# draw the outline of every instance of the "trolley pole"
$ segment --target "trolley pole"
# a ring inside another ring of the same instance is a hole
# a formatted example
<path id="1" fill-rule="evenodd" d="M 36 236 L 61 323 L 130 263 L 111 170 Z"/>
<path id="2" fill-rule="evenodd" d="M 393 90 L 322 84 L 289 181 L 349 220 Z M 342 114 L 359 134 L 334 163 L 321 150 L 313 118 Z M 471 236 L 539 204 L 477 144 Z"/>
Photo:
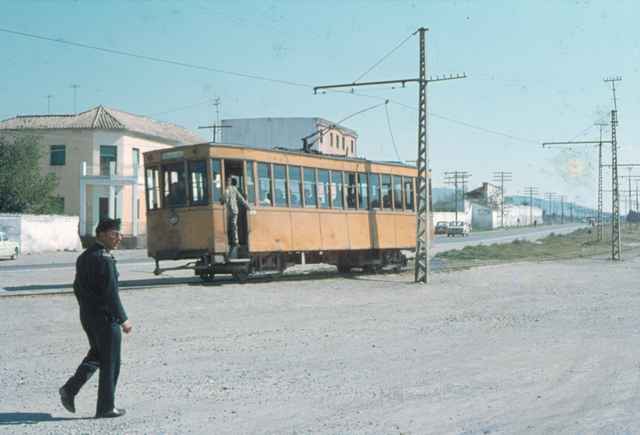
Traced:
<path id="1" fill-rule="evenodd" d="M 362 86 L 400 84 L 404 87 L 408 83 L 414 82 L 418 83 L 418 99 L 419 103 L 418 126 L 417 178 L 416 250 L 415 261 L 415 282 L 428 283 L 430 274 L 431 226 L 429 175 L 429 152 L 427 138 L 427 99 L 426 86 L 430 82 L 467 78 L 465 74 L 453 76 L 453 75 L 427 79 L 425 36 L 428 28 L 420 27 L 413 35 L 419 34 L 419 78 L 364 82 L 357 82 L 318 86 L 314 87 L 314 93 L 320 90 L 343 88 L 351 88 Z"/>

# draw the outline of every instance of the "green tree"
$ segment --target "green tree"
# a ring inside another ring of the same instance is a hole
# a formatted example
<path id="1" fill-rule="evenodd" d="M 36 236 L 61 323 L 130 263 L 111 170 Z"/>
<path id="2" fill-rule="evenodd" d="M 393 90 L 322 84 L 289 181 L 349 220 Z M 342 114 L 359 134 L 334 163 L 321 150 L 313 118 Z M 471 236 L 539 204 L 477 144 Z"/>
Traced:
<path id="1" fill-rule="evenodd" d="M 45 176 L 41 175 L 39 162 L 42 157 L 37 137 L 28 135 L 17 135 L 17 137 L 0 137 L 0 212 L 9 213 L 26 213 L 45 214 L 58 212 L 58 202 L 53 193 L 57 185 L 55 174 L 49 174 Z"/>

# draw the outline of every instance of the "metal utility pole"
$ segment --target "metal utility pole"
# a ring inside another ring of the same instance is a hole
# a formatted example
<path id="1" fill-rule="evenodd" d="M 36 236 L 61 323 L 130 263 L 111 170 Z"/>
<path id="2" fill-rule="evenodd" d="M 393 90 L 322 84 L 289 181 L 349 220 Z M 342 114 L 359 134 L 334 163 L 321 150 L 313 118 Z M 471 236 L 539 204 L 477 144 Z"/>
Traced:
<path id="1" fill-rule="evenodd" d="M 500 183 L 501 201 L 501 227 L 504 228 L 504 183 L 507 182 L 512 181 L 512 172 L 498 171 L 494 172 L 494 176 L 493 180 Z"/>
<path id="2" fill-rule="evenodd" d="M 46 94 L 47 102 L 47 114 L 50 114 L 51 112 L 51 108 L 50 110 L 51 104 L 51 100 L 54 96 L 52 94 L 48 94 L 47 96 Z"/>
<path id="3" fill-rule="evenodd" d="M 530 213 L 529 225 L 533 225 L 533 195 L 539 195 L 538 188 L 534 186 L 529 186 L 524 189 L 525 194 L 529 195 L 529 203 Z"/>
<path id="4" fill-rule="evenodd" d="M 221 125 L 220 118 L 220 109 L 221 103 L 219 97 L 217 97 L 212 101 L 212 106 L 216 108 L 216 120 L 212 125 L 204 126 L 198 126 L 199 129 L 212 129 L 212 139 L 211 143 L 217 143 L 217 131 L 220 130 L 220 142 L 222 142 L 222 134 L 224 128 L 231 128 L 232 126 L 225 125 Z"/>
<path id="5" fill-rule="evenodd" d="M 465 171 L 452 171 L 450 172 L 445 172 L 445 184 L 450 185 L 454 185 L 454 199 L 455 217 L 455 221 L 458 221 L 458 186 L 461 185 L 463 206 L 462 209 L 464 213 L 464 188 L 468 179 L 472 175 Z"/>
<path id="6" fill-rule="evenodd" d="M 603 224 L 602 220 L 603 214 L 603 192 L 602 194 L 603 185 L 602 168 L 603 170 L 602 155 L 602 139 L 603 127 L 607 126 L 607 123 L 595 123 L 599 128 L 600 137 L 600 141 L 598 145 L 598 183 L 597 206 L 597 226 L 596 230 L 597 237 L 597 241 L 602 241 L 603 237 Z"/>
<path id="7" fill-rule="evenodd" d="M 612 88 L 614 108 L 611 112 L 611 139 L 612 159 L 611 163 L 612 167 L 612 247 L 612 260 L 617 261 L 621 260 L 620 223 L 619 197 L 617 157 L 617 106 L 615 86 L 615 82 L 623 80 L 621 77 L 604 78 L 604 81 L 611 83 Z"/>
<path id="8" fill-rule="evenodd" d="M 426 58 L 425 35 L 428 29 L 421 26 L 413 35 L 419 34 L 419 78 L 366 82 L 362 82 L 320 86 L 314 87 L 314 93 L 320 90 L 343 88 L 353 88 L 359 86 L 398 84 L 406 85 L 406 83 L 418 82 L 418 96 L 419 104 L 418 127 L 417 176 L 417 210 L 415 272 L 415 282 L 429 283 L 430 270 L 430 244 L 431 226 L 430 197 L 428 177 L 429 165 L 429 152 L 427 140 L 427 96 L 426 89 L 429 82 L 466 78 L 465 74 L 453 76 L 431 78 L 427 79 L 426 70 Z"/>
<path id="9" fill-rule="evenodd" d="M 74 114 L 78 115 L 77 114 L 77 90 L 80 86 L 76 84 L 73 84 L 70 86 L 73 90 L 73 106 Z"/>
<path id="10" fill-rule="evenodd" d="M 553 202 L 552 202 L 556 194 L 557 193 L 551 192 L 546 192 L 545 195 L 547 198 L 550 214 L 549 212 L 550 217 L 553 213 Z M 549 218 L 549 222 L 551 225 L 551 218 Z"/>
<path id="11" fill-rule="evenodd" d="M 561 205 L 561 224 L 564 224 L 564 203 L 566 196 L 567 195 L 560 195 Z"/>

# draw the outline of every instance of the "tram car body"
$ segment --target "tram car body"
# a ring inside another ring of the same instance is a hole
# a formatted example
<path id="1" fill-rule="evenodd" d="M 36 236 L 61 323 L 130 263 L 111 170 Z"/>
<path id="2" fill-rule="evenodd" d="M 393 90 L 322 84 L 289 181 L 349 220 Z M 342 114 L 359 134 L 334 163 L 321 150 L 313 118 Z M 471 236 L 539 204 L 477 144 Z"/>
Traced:
<path id="1" fill-rule="evenodd" d="M 156 274 L 161 273 L 160 261 L 186 259 L 193 261 L 179 268 L 191 268 L 204 280 L 211 280 L 218 273 L 232 274 L 242 282 L 254 271 L 282 270 L 291 265 L 301 263 L 326 263 L 336 265 L 340 273 L 355 268 L 374 270 L 387 266 L 402 267 L 408 261 L 401 251 L 416 249 L 416 167 L 406 165 L 285 150 L 259 149 L 227 144 L 198 144 L 144 153 L 147 215 L 147 241 L 148 255 L 156 260 Z M 228 211 L 223 202 L 226 183 L 234 177 L 238 188 L 250 205 L 250 211 L 241 205 L 238 221 L 238 246 L 230 246 Z"/>

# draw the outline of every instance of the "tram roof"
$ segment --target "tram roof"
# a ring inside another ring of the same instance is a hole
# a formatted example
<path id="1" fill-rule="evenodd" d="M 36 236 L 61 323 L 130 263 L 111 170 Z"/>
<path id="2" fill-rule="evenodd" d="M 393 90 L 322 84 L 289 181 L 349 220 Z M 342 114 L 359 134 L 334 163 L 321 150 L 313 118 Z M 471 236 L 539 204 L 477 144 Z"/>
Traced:
<path id="1" fill-rule="evenodd" d="M 154 152 L 165 152 L 181 148 L 209 145 L 211 147 L 222 147 L 242 149 L 248 149 L 256 151 L 260 151 L 273 152 L 301 156 L 312 156 L 330 160 L 341 161 L 363 162 L 364 163 L 382 164 L 415 169 L 416 165 L 395 161 L 369 160 L 364 158 L 324 154 L 317 152 L 305 152 L 301 149 L 299 150 L 295 150 L 284 148 L 259 148 L 248 146 L 241 144 L 219 143 L 204 142 L 195 144 L 174 147 L 169 149 L 157 150 Z"/>

